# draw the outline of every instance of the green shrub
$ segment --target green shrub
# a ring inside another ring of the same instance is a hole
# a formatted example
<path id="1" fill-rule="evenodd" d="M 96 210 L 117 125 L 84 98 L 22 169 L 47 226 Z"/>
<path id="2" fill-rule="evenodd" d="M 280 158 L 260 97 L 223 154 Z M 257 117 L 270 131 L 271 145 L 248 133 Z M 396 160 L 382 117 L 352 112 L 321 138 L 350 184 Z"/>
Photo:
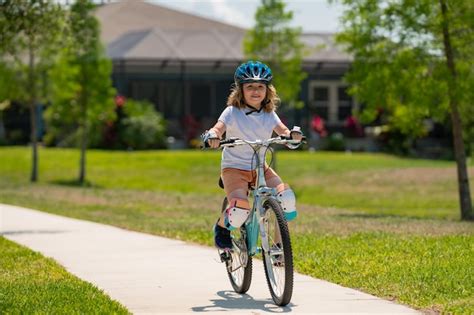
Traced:
<path id="1" fill-rule="evenodd" d="M 342 133 L 337 132 L 330 135 L 327 139 L 324 146 L 324 150 L 337 151 L 344 151 L 345 149 L 345 141 L 344 137 Z"/>
<path id="2" fill-rule="evenodd" d="M 120 120 L 120 142 L 128 149 L 148 149 L 165 148 L 166 146 L 165 131 L 165 122 L 161 114 L 155 110 L 153 104 L 143 101 L 127 100 L 123 108 L 123 112 L 125 117 Z"/>

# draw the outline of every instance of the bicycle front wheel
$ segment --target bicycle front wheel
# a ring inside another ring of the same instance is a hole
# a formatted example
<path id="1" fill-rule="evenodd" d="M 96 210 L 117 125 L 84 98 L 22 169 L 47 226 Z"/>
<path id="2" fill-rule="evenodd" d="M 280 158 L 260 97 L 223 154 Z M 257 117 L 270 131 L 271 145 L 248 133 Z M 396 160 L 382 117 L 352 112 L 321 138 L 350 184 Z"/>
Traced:
<path id="1" fill-rule="evenodd" d="M 228 258 L 226 261 L 226 266 L 229 279 L 235 292 L 243 294 L 249 290 L 252 278 L 252 257 L 248 255 L 246 240 L 247 232 L 244 224 L 241 228 L 231 231 L 231 233 L 233 248 L 228 254 Z M 227 198 L 225 198 L 222 207 L 223 212 L 227 207 Z"/>
<path id="2" fill-rule="evenodd" d="M 283 211 L 279 203 L 273 199 L 268 199 L 263 205 L 266 210 L 263 222 L 265 231 L 268 241 L 268 250 L 263 250 L 263 258 L 266 277 L 272 298 L 275 303 L 280 306 L 285 306 L 290 302 L 293 290 L 293 258 L 289 231 L 287 223 L 283 215 Z"/>

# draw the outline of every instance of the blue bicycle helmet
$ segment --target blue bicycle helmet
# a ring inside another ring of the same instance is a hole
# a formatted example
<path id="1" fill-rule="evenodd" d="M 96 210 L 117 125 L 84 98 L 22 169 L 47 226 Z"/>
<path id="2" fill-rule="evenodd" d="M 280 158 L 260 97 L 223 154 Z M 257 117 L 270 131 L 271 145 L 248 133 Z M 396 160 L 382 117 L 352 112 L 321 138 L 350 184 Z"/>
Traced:
<path id="1" fill-rule="evenodd" d="M 266 65 L 258 61 L 248 61 L 248 62 L 241 64 L 236 70 L 234 75 L 234 79 L 236 84 L 240 84 L 252 82 L 261 82 L 266 84 L 270 84 L 272 80 L 272 72 L 270 68 Z"/>

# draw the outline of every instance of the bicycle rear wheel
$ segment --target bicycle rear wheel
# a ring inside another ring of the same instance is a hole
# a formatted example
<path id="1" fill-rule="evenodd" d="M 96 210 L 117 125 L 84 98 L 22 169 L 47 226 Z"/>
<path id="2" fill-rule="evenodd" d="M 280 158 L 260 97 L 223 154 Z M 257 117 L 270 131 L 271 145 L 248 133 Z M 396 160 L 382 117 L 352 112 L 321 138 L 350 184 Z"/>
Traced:
<path id="1" fill-rule="evenodd" d="M 252 278 L 252 257 L 248 255 L 246 240 L 247 232 L 244 224 L 241 228 L 231 231 L 231 235 L 233 244 L 233 249 L 227 253 L 226 266 L 229 279 L 235 292 L 243 294 L 249 290 Z M 225 211 L 228 203 L 225 197 L 222 207 L 222 211 Z"/>
<path id="2" fill-rule="evenodd" d="M 267 210 L 263 221 L 265 230 L 268 239 L 269 251 L 263 251 L 263 258 L 266 277 L 272 298 L 275 303 L 280 306 L 285 306 L 290 302 L 293 290 L 293 259 L 290 236 L 287 223 L 283 215 L 283 211 L 279 203 L 273 199 L 268 199 L 263 206 Z"/>

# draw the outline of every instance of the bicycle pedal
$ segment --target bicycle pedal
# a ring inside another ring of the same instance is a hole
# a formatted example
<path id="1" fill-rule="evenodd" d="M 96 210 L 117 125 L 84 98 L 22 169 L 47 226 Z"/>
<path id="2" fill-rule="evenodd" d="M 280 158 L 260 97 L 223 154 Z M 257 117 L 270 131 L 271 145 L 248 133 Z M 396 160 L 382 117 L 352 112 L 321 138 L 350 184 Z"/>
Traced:
<path id="1" fill-rule="evenodd" d="M 221 262 L 226 262 L 230 260 L 231 258 L 231 253 L 229 249 L 224 249 L 226 250 L 219 250 L 219 254 L 220 256 Z"/>

